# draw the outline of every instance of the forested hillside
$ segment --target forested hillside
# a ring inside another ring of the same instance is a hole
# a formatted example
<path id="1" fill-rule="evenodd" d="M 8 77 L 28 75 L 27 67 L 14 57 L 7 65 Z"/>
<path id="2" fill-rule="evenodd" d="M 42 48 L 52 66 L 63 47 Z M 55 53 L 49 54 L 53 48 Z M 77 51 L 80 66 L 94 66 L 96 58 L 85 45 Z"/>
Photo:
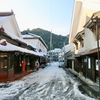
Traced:
<path id="1" fill-rule="evenodd" d="M 24 33 L 28 32 L 41 36 L 43 40 L 44 40 L 48 47 L 48 50 L 50 50 L 50 36 L 51 32 L 49 31 L 38 28 L 36 29 L 28 30 L 30 29 L 28 29 L 21 32 L 22 34 L 26 34 Z M 62 48 L 64 45 L 64 41 L 66 45 L 67 43 L 68 45 L 68 37 L 66 36 L 59 35 L 52 33 L 52 45 L 53 49 L 56 48 Z"/>

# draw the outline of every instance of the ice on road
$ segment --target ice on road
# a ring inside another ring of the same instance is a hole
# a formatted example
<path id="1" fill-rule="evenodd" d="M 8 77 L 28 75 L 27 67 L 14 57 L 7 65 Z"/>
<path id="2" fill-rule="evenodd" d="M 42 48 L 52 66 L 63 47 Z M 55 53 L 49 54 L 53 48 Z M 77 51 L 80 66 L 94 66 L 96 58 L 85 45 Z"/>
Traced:
<path id="1" fill-rule="evenodd" d="M 32 73 L 26 76 L 21 79 L 14 82 L 2 83 L 0 83 L 0 84 L 2 87 L 0 89 L 0 100 L 96 100 L 90 97 L 85 94 L 82 94 L 81 91 L 79 91 L 78 87 L 79 83 L 73 79 L 73 77 L 68 73 L 61 68 L 58 67 L 58 62 L 54 62 L 49 64 L 43 69 L 39 69 L 39 71 L 35 72 Z"/>

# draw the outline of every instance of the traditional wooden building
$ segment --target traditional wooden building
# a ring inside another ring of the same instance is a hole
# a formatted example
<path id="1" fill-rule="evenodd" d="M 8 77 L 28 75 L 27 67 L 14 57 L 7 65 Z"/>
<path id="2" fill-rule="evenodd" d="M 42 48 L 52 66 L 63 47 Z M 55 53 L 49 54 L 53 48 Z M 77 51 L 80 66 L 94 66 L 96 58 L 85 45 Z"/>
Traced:
<path id="1" fill-rule="evenodd" d="M 37 52 L 36 51 L 36 47 L 32 44 L 29 43 L 24 40 L 23 39 L 17 24 L 14 13 L 12 11 L 10 12 L 0 12 L 0 26 L 1 24 L 0 31 L 0 81 L 8 81 L 12 80 L 11 81 L 19 78 L 33 71 L 35 67 L 35 60 L 39 58 L 40 56 L 41 55 Z"/>
<path id="2" fill-rule="evenodd" d="M 75 51 L 79 53 L 76 53 L 75 58 L 76 58 L 75 60 L 75 64 L 74 68 L 77 72 L 81 72 L 85 77 L 91 79 L 93 81 L 98 83 L 99 79 L 99 73 L 98 58 L 98 51 L 97 44 L 98 40 L 100 43 L 99 36 L 99 20 L 100 10 L 99 12 L 93 13 L 93 14 L 89 20 L 84 26 L 84 31 L 79 32 L 75 37 L 73 40 L 73 42 L 75 45 Z M 96 23 L 92 21 L 95 19 L 98 20 L 98 24 L 97 22 L 98 25 L 96 29 Z"/>
<path id="3" fill-rule="evenodd" d="M 73 57 L 74 53 L 74 44 L 73 43 L 65 45 L 62 49 L 64 61 L 64 66 L 67 68 L 73 68 L 73 64 L 74 56 Z"/>
<path id="4" fill-rule="evenodd" d="M 39 55 L 31 45 L 27 45 L 27 44 L 21 41 L 18 41 L 9 37 L 5 32 L 1 32 L 0 30 L 0 80 L 6 79 L 10 80 L 9 79 L 14 77 L 14 76 L 18 74 L 27 72 L 35 70 L 34 69 L 35 65 L 35 61 L 39 56 Z"/>
<path id="5" fill-rule="evenodd" d="M 91 79 L 93 81 L 98 83 L 99 81 L 99 69 L 100 71 L 98 64 L 98 51 L 97 44 L 98 40 L 100 42 L 99 38 L 96 37 L 99 37 L 99 29 L 100 31 L 99 27 L 100 21 L 99 22 L 100 18 L 100 11 L 97 11 L 90 8 L 86 8 L 85 5 L 86 1 L 85 3 L 80 1 L 75 1 L 74 10 L 74 12 L 72 20 L 72 24 L 70 33 L 70 37 L 69 41 L 70 43 L 74 43 L 75 47 L 75 52 L 74 69 L 75 71 L 82 74 L 85 78 Z M 95 1 L 93 2 L 94 4 L 95 6 Z M 80 8 L 81 10 L 77 9 Z M 84 7 L 83 5 L 84 3 Z"/>
<path id="6" fill-rule="evenodd" d="M 27 32 L 26 34 L 22 35 L 23 39 L 28 42 L 32 44 L 36 47 L 36 52 L 37 50 L 38 54 L 40 54 L 39 60 L 40 64 L 40 65 L 48 63 L 47 62 L 47 48 L 48 48 L 46 44 L 42 38 L 42 37 L 39 36 L 34 34 L 30 33 Z"/>

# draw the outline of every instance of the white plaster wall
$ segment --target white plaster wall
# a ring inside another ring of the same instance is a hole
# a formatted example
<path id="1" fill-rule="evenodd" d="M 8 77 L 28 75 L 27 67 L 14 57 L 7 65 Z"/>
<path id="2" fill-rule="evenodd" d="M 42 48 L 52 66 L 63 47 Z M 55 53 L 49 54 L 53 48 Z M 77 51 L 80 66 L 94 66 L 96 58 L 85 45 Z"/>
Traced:
<path id="1" fill-rule="evenodd" d="M 37 49 L 37 50 L 41 49 L 43 53 L 47 53 L 47 49 L 46 48 L 39 39 L 23 39 L 29 42 L 38 48 Z"/>
<path id="2" fill-rule="evenodd" d="M 79 22 L 78 26 L 77 33 L 83 30 L 84 28 L 84 26 L 86 23 L 90 18 L 94 12 L 95 12 L 97 11 L 92 9 L 86 8 L 82 8 Z"/>
<path id="3" fill-rule="evenodd" d="M 82 5 L 82 2 L 78 1 L 76 1 L 75 0 L 74 5 L 73 13 L 71 26 L 69 39 L 69 43 L 71 43 L 71 42 L 77 33 L 77 30 L 80 17 Z"/>
<path id="4" fill-rule="evenodd" d="M 85 29 L 85 35 L 84 42 L 85 50 L 88 50 L 93 48 L 93 46 L 94 48 L 96 44 L 96 40 L 94 34 L 90 29 L 86 28 Z"/>
<path id="5" fill-rule="evenodd" d="M 92 15 L 94 13 L 100 9 L 97 9 L 97 10 L 89 8 L 91 4 L 89 3 L 88 2 L 88 7 L 85 6 L 85 4 L 80 1 L 77 1 L 75 0 L 73 12 L 72 21 L 70 31 L 69 43 L 73 40 L 76 34 L 84 29 L 84 27 L 85 23 L 89 20 L 86 19 L 87 15 L 89 19 Z M 96 5 L 93 7 L 96 8 Z M 82 5 L 84 4 L 84 6 Z"/>
<path id="6" fill-rule="evenodd" d="M 5 21 L 1 23 L 0 24 L 1 25 L 2 25 L 6 32 L 10 32 L 10 33 L 14 34 L 19 37 L 17 33 L 15 31 L 13 26 L 14 26 L 12 22 L 11 24 L 11 19 L 6 21 Z"/>
<path id="7" fill-rule="evenodd" d="M 38 50 L 41 49 L 43 53 L 46 53 L 47 55 L 47 49 L 46 48 L 38 38 L 38 44 L 37 42 Z"/>
<path id="8" fill-rule="evenodd" d="M 23 39 L 25 40 L 37 47 L 39 46 L 37 46 L 38 44 L 38 40 L 36 39 Z"/>
<path id="9" fill-rule="evenodd" d="M 6 30 L 5 31 L 15 35 L 21 38 L 22 38 L 20 31 L 16 22 L 15 20 L 14 22 L 15 19 L 13 15 L 0 22 L 0 26 L 4 26 L 2 27 Z"/>
<path id="10" fill-rule="evenodd" d="M 84 41 L 84 47 L 81 47 L 79 40 L 77 43 L 78 43 L 78 50 L 75 49 L 75 54 L 77 54 L 81 52 L 85 52 L 86 51 L 97 47 L 97 42 L 96 38 L 95 33 L 92 32 L 89 28 L 85 28 Z M 99 40 L 99 42 L 100 42 L 100 41 Z"/>
<path id="11" fill-rule="evenodd" d="M 85 47 L 81 48 L 83 47 L 80 47 L 78 53 L 83 52 L 85 51 Z"/>

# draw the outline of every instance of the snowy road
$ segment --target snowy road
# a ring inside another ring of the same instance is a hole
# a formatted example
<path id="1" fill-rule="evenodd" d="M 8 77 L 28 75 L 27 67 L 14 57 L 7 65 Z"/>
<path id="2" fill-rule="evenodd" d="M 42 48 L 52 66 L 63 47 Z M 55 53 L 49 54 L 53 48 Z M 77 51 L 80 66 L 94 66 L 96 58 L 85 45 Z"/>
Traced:
<path id="1" fill-rule="evenodd" d="M 32 73 L 17 81 L 8 83 L 1 83 L 0 85 L 5 86 L 1 88 L 0 89 L 0 100 L 96 100 L 86 95 L 81 93 L 78 88 L 78 86 L 80 83 L 76 81 L 72 75 L 66 72 L 61 68 L 58 67 L 58 63 L 56 62 L 54 62 L 50 64 L 46 67 L 47 68 L 41 69 L 37 72 Z"/>

